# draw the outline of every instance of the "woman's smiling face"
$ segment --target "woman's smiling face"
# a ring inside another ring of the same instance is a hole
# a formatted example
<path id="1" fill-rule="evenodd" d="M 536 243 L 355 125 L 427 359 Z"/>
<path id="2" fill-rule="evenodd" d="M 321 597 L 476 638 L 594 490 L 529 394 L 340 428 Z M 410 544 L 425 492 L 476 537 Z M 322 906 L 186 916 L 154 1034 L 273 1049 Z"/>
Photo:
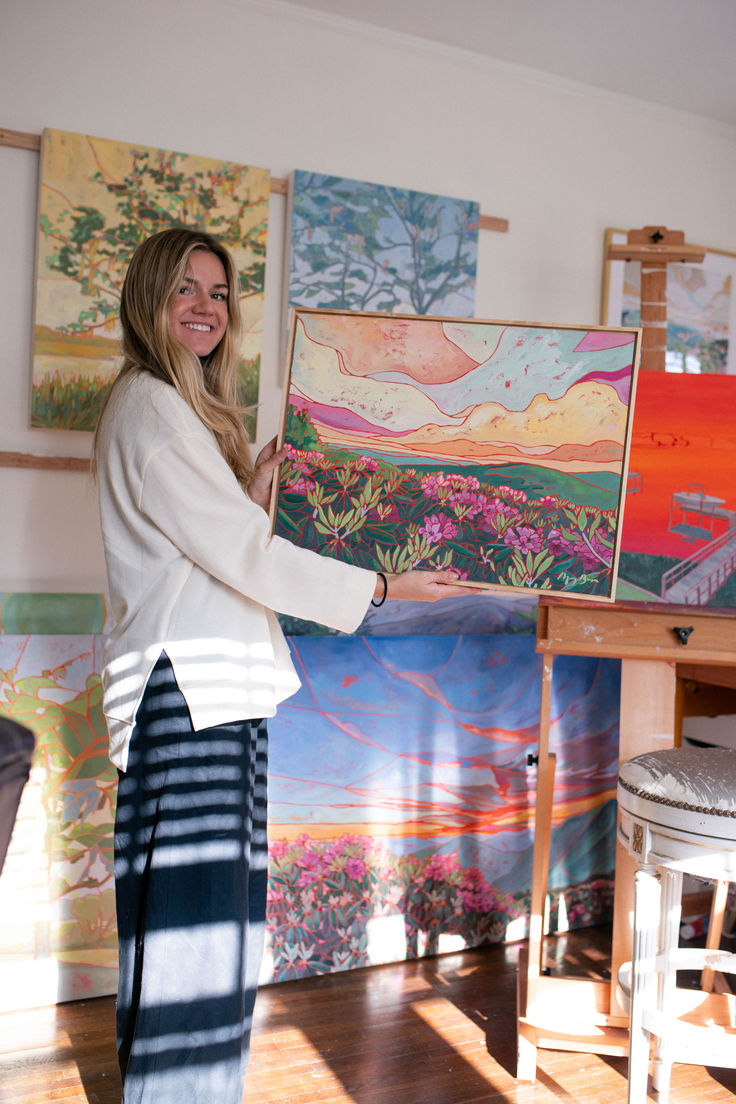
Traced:
<path id="1" fill-rule="evenodd" d="M 184 279 L 169 309 L 169 319 L 174 337 L 199 357 L 206 357 L 214 350 L 224 335 L 228 324 L 228 301 L 229 289 L 223 264 L 215 254 L 203 249 L 197 249 L 190 255 Z"/>

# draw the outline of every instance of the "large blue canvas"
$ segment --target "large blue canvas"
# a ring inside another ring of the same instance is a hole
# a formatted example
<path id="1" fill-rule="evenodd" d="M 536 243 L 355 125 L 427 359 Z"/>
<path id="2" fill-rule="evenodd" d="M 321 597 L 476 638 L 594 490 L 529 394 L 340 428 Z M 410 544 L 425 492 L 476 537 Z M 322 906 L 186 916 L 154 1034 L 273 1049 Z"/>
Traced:
<path id="1" fill-rule="evenodd" d="M 303 687 L 270 722 L 270 851 L 268 949 L 263 980 L 283 980 L 525 935 L 530 894 L 535 771 L 526 759 L 537 747 L 541 663 L 531 634 L 463 636 L 292 638 L 290 643 Z M 112 822 L 116 776 L 108 760 L 101 707 L 99 609 L 94 609 L 86 635 L 74 615 L 72 636 L 63 633 L 63 603 L 37 598 L 45 630 L 23 631 L 34 606 L 30 596 L 2 596 L 4 633 L 0 631 L 0 710 L 34 729 L 38 751 L 0 884 L 0 901 L 27 901 L 22 919 L 9 906 L 0 929 L 0 1006 L 7 1008 L 112 992 L 115 986 L 115 937 L 112 880 Z M 559 757 L 551 860 L 552 924 L 585 925 L 604 915 L 612 892 L 619 679 L 616 661 L 559 656 L 554 667 L 552 744 Z"/>
<path id="2" fill-rule="evenodd" d="M 303 685 L 271 721 L 270 786 L 269 972 L 274 979 L 290 978 L 524 936 L 530 901 L 536 771 L 527 759 L 537 748 L 541 662 L 530 635 L 293 639 L 291 645 Z M 554 668 L 551 746 L 558 756 L 551 851 L 552 924 L 593 924 L 605 915 L 611 901 L 615 838 L 619 673 L 616 661 L 559 656 Z"/>

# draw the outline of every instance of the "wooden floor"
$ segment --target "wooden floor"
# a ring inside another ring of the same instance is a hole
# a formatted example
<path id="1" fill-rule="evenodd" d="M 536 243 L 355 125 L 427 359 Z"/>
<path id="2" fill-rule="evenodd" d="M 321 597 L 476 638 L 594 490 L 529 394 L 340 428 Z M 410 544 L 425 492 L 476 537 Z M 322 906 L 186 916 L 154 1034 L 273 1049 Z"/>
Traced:
<path id="1" fill-rule="evenodd" d="M 245 1100 L 250 1104 L 538 1104 L 549 1102 L 618 1104 L 626 1099 L 626 1060 L 541 1050 L 537 1083 L 526 1085 L 515 1082 L 515 1010 L 517 946 L 495 947 L 265 987 L 260 991 Z M 84 1104 L 120 1104 L 120 1090 L 114 1051 L 114 999 L 99 999 L 0 1015 L 0 1101 L 4 1104 Z M 735 1099 L 736 1072 L 676 1065 L 668 1104 L 714 1104 Z M 589 930 L 550 941 L 551 966 L 598 974 L 605 961 L 606 934 Z"/>

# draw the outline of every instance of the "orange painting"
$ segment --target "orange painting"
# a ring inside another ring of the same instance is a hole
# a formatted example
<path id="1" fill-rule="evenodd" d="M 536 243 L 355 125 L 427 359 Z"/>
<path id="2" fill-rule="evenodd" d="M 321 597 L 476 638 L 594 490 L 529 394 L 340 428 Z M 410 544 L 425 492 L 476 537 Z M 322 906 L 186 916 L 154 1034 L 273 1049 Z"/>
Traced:
<path id="1" fill-rule="evenodd" d="M 736 469 L 736 377 L 725 375 L 686 375 L 642 371 L 639 375 L 631 441 L 628 493 L 622 534 L 619 597 L 638 597 L 675 603 L 735 605 L 732 577 L 736 568 L 736 489 L 733 474 Z M 626 587 L 641 587 L 641 595 Z"/>

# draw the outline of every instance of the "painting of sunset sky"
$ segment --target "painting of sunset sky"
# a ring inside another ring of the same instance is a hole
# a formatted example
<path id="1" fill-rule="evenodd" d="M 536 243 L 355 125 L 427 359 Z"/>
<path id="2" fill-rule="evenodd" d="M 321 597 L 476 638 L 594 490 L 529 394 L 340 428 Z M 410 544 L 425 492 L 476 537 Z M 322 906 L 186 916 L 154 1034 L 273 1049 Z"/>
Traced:
<path id="1" fill-rule="evenodd" d="M 615 575 L 622 494 L 625 485 L 631 405 L 638 357 L 638 329 L 588 328 L 345 312 L 296 310 L 293 319 L 283 434 L 289 456 L 282 466 L 274 530 L 307 548 L 376 570 L 452 568 L 473 585 L 610 599 Z"/>

